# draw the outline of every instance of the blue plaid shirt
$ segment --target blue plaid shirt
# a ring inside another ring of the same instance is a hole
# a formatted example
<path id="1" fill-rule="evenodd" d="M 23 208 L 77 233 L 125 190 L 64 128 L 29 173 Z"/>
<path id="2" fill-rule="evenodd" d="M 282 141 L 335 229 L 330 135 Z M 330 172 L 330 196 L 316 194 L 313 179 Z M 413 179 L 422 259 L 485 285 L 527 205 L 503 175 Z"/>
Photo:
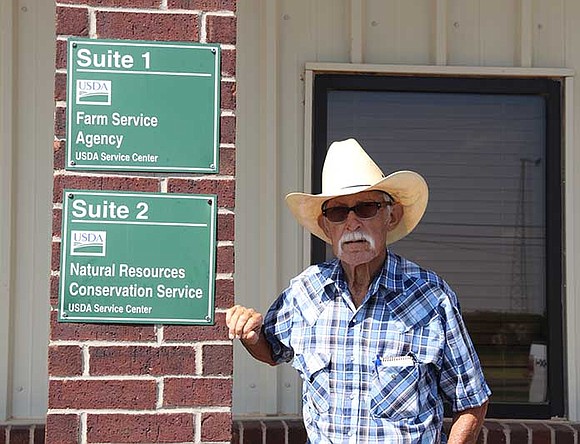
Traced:
<path id="1" fill-rule="evenodd" d="M 442 430 L 443 400 L 449 401 L 455 412 L 482 405 L 491 393 L 486 383 L 475 351 L 460 314 L 456 295 L 440 277 L 388 251 L 386 263 L 371 285 L 365 299 L 358 309 L 353 304 L 340 262 L 336 260 L 310 267 L 291 281 L 290 286 L 278 297 L 264 318 L 264 334 L 271 345 L 274 360 L 279 363 L 291 361 L 303 380 L 303 416 L 310 443 L 434 443 L 447 442 Z"/>

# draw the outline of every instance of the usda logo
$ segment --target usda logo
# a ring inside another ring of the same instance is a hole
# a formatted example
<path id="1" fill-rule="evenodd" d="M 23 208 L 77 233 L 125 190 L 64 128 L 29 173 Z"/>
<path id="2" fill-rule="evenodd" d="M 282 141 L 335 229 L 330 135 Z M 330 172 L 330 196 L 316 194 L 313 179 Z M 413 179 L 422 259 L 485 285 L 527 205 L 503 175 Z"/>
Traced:
<path id="1" fill-rule="evenodd" d="M 88 104 L 93 105 L 111 105 L 111 91 L 112 85 L 110 80 L 84 80 L 76 80 L 76 105 L 84 105 Z"/>
<path id="2" fill-rule="evenodd" d="M 106 248 L 106 231 L 85 231 L 71 230 L 71 247 L 70 252 L 71 256 L 105 256 Z"/>

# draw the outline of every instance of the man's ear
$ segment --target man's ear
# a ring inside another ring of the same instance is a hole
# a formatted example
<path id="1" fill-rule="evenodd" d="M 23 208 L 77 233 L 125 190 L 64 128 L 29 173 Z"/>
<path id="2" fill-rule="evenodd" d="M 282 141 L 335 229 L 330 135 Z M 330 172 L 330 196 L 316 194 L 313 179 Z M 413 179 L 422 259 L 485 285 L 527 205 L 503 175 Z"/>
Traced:
<path id="1" fill-rule="evenodd" d="M 317 222 L 319 226 L 327 237 L 330 237 L 327 229 L 327 225 L 324 221 L 324 217 L 321 213 L 317 218 Z"/>
<path id="2" fill-rule="evenodd" d="M 399 223 L 401 220 L 403 216 L 404 210 L 403 206 L 399 203 L 395 203 L 391 208 L 389 221 L 387 223 L 387 227 L 388 231 L 392 231 Z"/>

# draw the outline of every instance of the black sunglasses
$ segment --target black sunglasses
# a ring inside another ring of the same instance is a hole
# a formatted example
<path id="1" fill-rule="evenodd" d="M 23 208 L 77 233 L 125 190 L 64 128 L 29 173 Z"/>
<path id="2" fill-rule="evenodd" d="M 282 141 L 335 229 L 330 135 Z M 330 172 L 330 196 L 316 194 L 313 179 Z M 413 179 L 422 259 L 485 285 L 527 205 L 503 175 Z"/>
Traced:
<path id="1" fill-rule="evenodd" d="M 347 218 L 350 211 L 354 212 L 356 216 L 362 219 L 368 219 L 377 215 L 379 209 L 390 205 L 390 203 L 370 202 L 361 202 L 352 207 L 344 206 L 338 206 L 322 209 L 322 214 L 330 221 L 335 223 L 344 222 Z"/>

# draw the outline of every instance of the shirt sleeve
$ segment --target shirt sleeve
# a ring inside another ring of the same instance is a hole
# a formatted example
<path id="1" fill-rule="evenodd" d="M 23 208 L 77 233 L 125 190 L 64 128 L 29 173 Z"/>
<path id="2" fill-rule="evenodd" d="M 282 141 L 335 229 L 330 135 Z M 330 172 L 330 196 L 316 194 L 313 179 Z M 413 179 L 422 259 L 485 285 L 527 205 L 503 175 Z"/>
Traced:
<path id="1" fill-rule="evenodd" d="M 481 406 L 491 396 L 491 391 L 486 383 L 478 357 L 463 320 L 457 304 L 453 302 L 454 297 L 444 299 L 442 306 L 443 327 L 445 332 L 445 344 L 442 359 L 442 365 L 439 385 L 444 395 L 451 403 L 454 412 L 459 412 L 469 408 Z"/>
<path id="2" fill-rule="evenodd" d="M 272 358 L 278 364 L 285 362 L 289 362 L 294 358 L 294 353 L 290 345 L 290 337 L 293 318 L 294 306 L 290 287 L 279 296 L 269 309 L 264 318 L 263 330 L 266 340 L 270 343 L 272 351 Z"/>

